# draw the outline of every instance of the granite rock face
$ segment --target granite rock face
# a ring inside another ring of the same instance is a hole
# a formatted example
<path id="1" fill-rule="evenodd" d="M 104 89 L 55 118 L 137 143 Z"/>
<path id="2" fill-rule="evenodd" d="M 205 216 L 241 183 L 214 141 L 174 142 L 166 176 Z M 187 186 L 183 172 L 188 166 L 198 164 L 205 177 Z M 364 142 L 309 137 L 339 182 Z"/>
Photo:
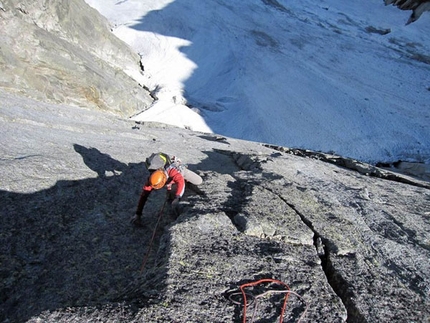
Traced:
<path id="1" fill-rule="evenodd" d="M 78 106 L 95 108 L 126 117 L 146 109 L 153 101 L 147 90 L 138 84 L 141 78 L 139 56 L 110 32 L 107 20 L 82 0 L 59 1 L 47 0 L 2 0 L 0 14 L 1 43 L 0 48 L 0 88 L 27 96 L 45 102 L 72 104 Z"/>
<path id="2" fill-rule="evenodd" d="M 323 159 L 320 153 L 303 152 L 302 156 L 287 149 L 153 124 L 138 124 L 95 111 L 70 106 L 66 109 L 1 92 L 1 134 L 2 139 L 0 167 L 2 180 L 0 190 L 1 322 L 61 322 L 97 320 L 105 322 L 240 322 L 244 315 L 240 285 L 264 279 L 274 279 L 288 285 L 291 291 L 283 320 L 296 323 L 303 314 L 302 322 L 429 322 L 430 193 L 428 183 L 402 175 L 376 176 L 388 172 L 357 162 L 357 169 L 350 169 Z M 188 187 L 181 203 L 181 215 L 175 219 L 168 205 L 163 207 L 165 193 L 162 189 L 152 194 L 144 211 L 144 228 L 133 227 L 129 221 L 134 212 L 142 184 L 147 174 L 142 161 L 153 151 L 162 151 L 179 156 L 205 180 L 200 187 Z M 249 304 L 246 316 L 250 322 L 256 304 L 255 321 L 277 322 L 281 313 L 285 287 L 267 283 L 246 289 Z"/>
<path id="3" fill-rule="evenodd" d="M 138 56 L 108 32 L 108 23 L 82 1 L 33 1 L 1 0 L 0 95 L 0 267 L 0 322 L 242 322 L 278 322 L 283 314 L 285 322 L 430 322 L 430 182 L 337 156 L 239 140 L 151 123 L 135 123 L 125 118 L 151 104 L 152 99 L 139 82 Z M 156 150 L 178 156 L 204 179 L 199 187 L 187 186 L 179 217 L 173 216 L 163 190 L 152 193 L 144 211 L 142 229 L 130 224 L 147 172 L 144 166 L 144 159 Z"/>

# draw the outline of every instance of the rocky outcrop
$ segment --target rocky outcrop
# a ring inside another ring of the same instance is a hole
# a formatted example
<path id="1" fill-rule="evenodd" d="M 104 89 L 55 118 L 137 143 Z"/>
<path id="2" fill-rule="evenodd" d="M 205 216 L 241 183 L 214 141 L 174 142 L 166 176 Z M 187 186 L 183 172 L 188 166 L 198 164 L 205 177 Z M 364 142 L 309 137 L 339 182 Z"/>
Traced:
<path id="1" fill-rule="evenodd" d="M 302 322 L 427 322 L 430 317 L 429 307 L 430 239 L 429 208 L 430 192 L 425 182 L 409 178 L 410 183 L 377 177 L 336 164 L 313 158 L 309 151 L 301 156 L 282 148 L 152 124 L 137 124 L 94 111 L 73 107 L 65 109 L 0 92 L 2 105 L 0 134 L 3 139 L 0 164 L 2 179 L 0 190 L 1 306 L 1 321 L 27 322 L 114 321 L 141 322 L 240 322 L 244 315 L 240 286 L 263 279 L 276 279 L 288 285 L 291 291 L 285 313 L 286 320 L 296 323 L 303 314 Z M 159 150 L 178 155 L 203 177 L 205 183 L 198 187 L 188 187 L 182 203 L 181 215 L 175 220 L 168 205 L 163 208 L 165 192 L 153 192 L 144 212 L 144 228 L 135 228 L 130 223 L 146 172 L 143 163 L 145 156 Z M 248 300 L 255 301 L 247 307 L 248 322 L 257 304 L 255 319 L 267 322 L 279 321 L 282 307 L 285 287 L 268 283 L 247 289 Z M 277 289 L 277 293 L 261 295 Z M 359 170 L 367 166 L 360 162 Z"/>
<path id="2" fill-rule="evenodd" d="M 0 52 L 0 87 L 39 100 L 47 102 L 71 104 L 79 106 L 95 108 L 124 116 L 129 116 L 146 109 L 153 101 L 148 92 L 138 83 L 141 77 L 139 56 L 111 33 L 107 20 L 82 0 L 60 1 L 52 1 L 2 0 L 0 14 L 1 43 Z"/>
<path id="3" fill-rule="evenodd" d="M 424 12 L 429 11 L 430 11 L 430 1 L 426 0 L 384 0 L 385 5 L 390 5 L 390 4 L 398 7 L 399 9 L 404 10 L 412 10 L 412 13 L 407 22 L 406 25 L 411 23 L 419 19 Z"/>

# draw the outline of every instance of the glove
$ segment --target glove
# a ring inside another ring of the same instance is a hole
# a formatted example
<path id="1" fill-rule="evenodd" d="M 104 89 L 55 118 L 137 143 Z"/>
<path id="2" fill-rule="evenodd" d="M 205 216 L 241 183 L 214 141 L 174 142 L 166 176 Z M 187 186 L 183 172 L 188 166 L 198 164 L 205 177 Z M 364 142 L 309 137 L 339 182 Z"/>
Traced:
<path id="1" fill-rule="evenodd" d="M 175 216 L 178 217 L 180 213 L 179 207 L 180 197 L 176 197 L 172 202 L 171 204 L 172 210 Z"/>
<path id="2" fill-rule="evenodd" d="M 136 214 L 131 218 L 130 223 L 131 223 L 136 226 L 142 226 L 141 219 L 141 215 Z"/>

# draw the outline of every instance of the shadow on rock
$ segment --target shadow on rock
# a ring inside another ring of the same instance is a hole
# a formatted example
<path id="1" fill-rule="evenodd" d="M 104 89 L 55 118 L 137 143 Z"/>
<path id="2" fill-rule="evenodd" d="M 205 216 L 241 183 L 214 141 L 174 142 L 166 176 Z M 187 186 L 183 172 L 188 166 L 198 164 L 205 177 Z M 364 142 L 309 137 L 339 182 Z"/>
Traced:
<path id="1" fill-rule="evenodd" d="M 156 219 L 150 215 L 155 215 L 164 196 L 155 194 L 152 198 L 153 202 L 148 205 L 146 228 L 136 230 L 129 222 L 137 203 L 142 183 L 147 175 L 144 163 L 128 164 L 116 160 L 94 148 L 88 148 L 75 144 L 74 148 L 83 158 L 87 166 L 98 173 L 100 177 L 77 180 L 60 180 L 51 188 L 28 194 L 4 191 L 0 191 L 0 199 L 2 203 L 0 222 L 1 273 L 0 321 L 22 322 L 45 311 L 53 311 L 67 307 L 92 306 L 101 306 L 123 300 L 128 291 L 133 289 L 133 285 L 141 284 L 145 277 L 139 270 L 152 234 Z M 164 281 L 158 281 L 157 290 L 162 291 L 165 285 Z M 116 176 L 105 177 L 106 171 L 112 171 Z M 158 273 L 166 270 L 159 261 Z M 139 301 L 144 303 L 146 295 L 141 295 Z M 165 240 L 165 248 L 170 248 Z"/>
<path id="2" fill-rule="evenodd" d="M 127 165 L 110 157 L 108 154 L 101 153 L 98 149 L 94 148 L 87 148 L 78 144 L 74 144 L 75 151 L 79 153 L 82 157 L 84 162 L 89 168 L 97 173 L 99 177 L 106 178 L 110 171 L 113 175 L 117 175 L 121 173 L 126 169 Z"/>

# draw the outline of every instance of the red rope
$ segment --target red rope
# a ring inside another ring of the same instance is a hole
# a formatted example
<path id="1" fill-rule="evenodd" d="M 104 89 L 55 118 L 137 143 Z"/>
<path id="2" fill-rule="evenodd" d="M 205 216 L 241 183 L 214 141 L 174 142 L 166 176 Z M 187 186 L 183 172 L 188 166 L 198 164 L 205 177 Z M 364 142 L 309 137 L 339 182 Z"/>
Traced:
<path id="1" fill-rule="evenodd" d="M 274 283 L 282 285 L 286 287 L 287 288 L 286 295 L 284 299 L 284 300 L 281 312 L 280 321 L 278 322 L 282 323 L 283 321 L 284 314 L 289 296 L 290 289 L 289 286 L 281 281 L 274 279 L 262 279 L 254 282 L 246 283 L 240 286 L 240 288 L 243 298 L 244 302 L 243 317 L 243 323 L 246 323 L 246 313 L 247 303 L 246 294 L 243 288 L 255 286 L 264 283 Z"/>
<path id="2" fill-rule="evenodd" d="M 167 199 L 166 199 L 163 205 L 158 214 L 158 217 L 157 222 L 153 231 L 152 237 L 149 245 L 148 250 L 144 259 L 141 266 L 140 272 L 143 272 L 145 266 L 150 254 L 155 237 L 156 232 L 161 218 L 164 211 L 165 206 L 167 202 Z"/>

